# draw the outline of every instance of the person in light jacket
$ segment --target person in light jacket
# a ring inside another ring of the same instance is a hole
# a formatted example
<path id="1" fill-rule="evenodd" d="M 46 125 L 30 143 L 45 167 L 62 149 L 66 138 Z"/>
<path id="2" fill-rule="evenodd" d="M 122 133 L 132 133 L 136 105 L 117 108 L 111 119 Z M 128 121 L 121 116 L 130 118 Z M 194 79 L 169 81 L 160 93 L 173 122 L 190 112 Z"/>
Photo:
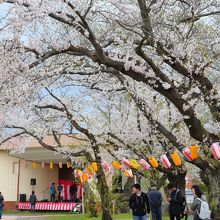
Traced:
<path id="1" fill-rule="evenodd" d="M 200 213 L 201 201 L 199 200 L 205 201 L 204 195 L 202 191 L 200 189 L 198 185 L 193 185 L 192 187 L 192 191 L 194 195 L 194 199 L 192 204 L 191 205 L 191 212 L 193 215 L 193 220 L 198 220 L 200 219 L 198 213 Z"/>

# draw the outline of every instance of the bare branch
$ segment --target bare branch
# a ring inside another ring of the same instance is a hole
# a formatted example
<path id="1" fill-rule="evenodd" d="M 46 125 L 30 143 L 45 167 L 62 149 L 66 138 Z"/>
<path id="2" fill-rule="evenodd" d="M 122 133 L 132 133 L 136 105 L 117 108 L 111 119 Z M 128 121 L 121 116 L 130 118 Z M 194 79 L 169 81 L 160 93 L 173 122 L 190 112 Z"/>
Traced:
<path id="1" fill-rule="evenodd" d="M 201 18 L 209 16 L 219 15 L 220 13 L 220 11 L 213 11 L 215 12 L 211 12 L 202 14 L 195 15 L 190 17 L 186 17 L 179 20 L 179 23 L 184 23 L 195 22 L 199 20 Z"/>
<path id="2" fill-rule="evenodd" d="M 18 137 L 24 134 L 25 134 L 27 133 L 23 131 L 23 132 L 18 133 L 9 137 L 5 139 L 1 142 L 0 141 L 0 146 L 3 144 L 16 137 Z"/>
<path id="3" fill-rule="evenodd" d="M 89 6 L 83 16 L 83 17 L 85 20 L 87 15 L 91 9 L 93 5 L 93 0 L 90 0 Z"/>

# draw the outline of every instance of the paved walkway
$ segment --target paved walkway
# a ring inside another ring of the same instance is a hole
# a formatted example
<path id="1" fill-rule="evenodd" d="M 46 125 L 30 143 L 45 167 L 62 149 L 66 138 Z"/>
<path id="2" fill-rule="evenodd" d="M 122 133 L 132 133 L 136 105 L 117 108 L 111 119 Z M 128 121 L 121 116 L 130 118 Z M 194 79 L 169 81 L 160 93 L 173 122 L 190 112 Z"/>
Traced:
<path id="1" fill-rule="evenodd" d="M 31 219 L 29 218 L 33 219 L 34 218 L 45 217 L 52 216 L 50 215 L 27 215 L 23 216 L 19 215 L 15 216 L 16 215 L 3 215 L 2 218 L 2 220 L 16 220 L 28 218 Z"/>

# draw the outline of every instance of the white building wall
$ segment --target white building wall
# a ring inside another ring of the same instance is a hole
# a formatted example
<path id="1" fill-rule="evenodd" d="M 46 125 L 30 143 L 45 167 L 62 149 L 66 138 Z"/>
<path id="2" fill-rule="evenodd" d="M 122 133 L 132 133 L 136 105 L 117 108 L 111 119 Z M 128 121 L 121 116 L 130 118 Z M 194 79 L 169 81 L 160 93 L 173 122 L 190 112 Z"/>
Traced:
<path id="1" fill-rule="evenodd" d="M 11 157 L 7 154 L 9 153 L 5 151 L 0 151 L 0 190 L 2 193 L 4 197 L 5 201 L 16 201 L 17 199 L 17 191 L 18 173 L 19 161 L 17 158 Z"/>
<path id="2" fill-rule="evenodd" d="M 56 183 L 56 188 L 58 185 L 58 178 L 59 170 L 58 165 L 54 165 L 53 169 L 49 169 L 49 165 L 45 164 L 44 168 L 41 167 L 41 164 L 37 164 L 36 168 L 33 168 L 32 163 L 28 163 L 26 168 L 25 163 L 22 159 L 20 165 L 20 173 L 19 186 L 19 190 L 20 194 L 26 194 L 28 200 L 33 188 L 34 190 L 38 200 L 49 199 L 50 195 L 49 194 L 49 188 L 52 182 Z M 36 185 L 31 187 L 30 182 L 32 178 L 36 179 Z"/>
<path id="3" fill-rule="evenodd" d="M 49 188 L 52 182 L 55 182 L 57 188 L 58 185 L 59 171 L 58 165 L 54 165 L 53 169 L 49 169 L 49 165 L 46 163 L 44 168 L 41 168 L 41 164 L 37 164 L 36 168 L 34 169 L 31 162 L 27 162 L 25 167 L 25 161 L 11 156 L 9 156 L 8 152 L 4 151 L 0 151 L 0 191 L 3 194 L 5 201 L 16 201 L 20 194 L 26 194 L 28 200 L 33 188 L 35 191 L 37 197 L 39 201 L 43 199 L 49 199 Z M 30 181 L 31 177 L 36 179 L 36 186 L 31 186 Z M 19 162 L 20 164 L 20 172 L 19 169 Z"/>

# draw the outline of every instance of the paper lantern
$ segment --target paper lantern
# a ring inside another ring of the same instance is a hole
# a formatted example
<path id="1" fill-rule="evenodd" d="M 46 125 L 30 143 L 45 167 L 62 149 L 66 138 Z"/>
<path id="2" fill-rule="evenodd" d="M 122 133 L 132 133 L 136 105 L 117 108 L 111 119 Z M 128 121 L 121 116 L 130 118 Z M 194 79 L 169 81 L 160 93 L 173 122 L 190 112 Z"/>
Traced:
<path id="1" fill-rule="evenodd" d="M 112 165 L 116 170 L 120 170 L 122 167 L 118 162 L 114 161 L 112 161 Z"/>
<path id="2" fill-rule="evenodd" d="M 80 176 L 80 179 L 81 183 L 84 183 L 88 181 L 88 177 L 87 177 L 86 173 L 82 173 Z"/>
<path id="3" fill-rule="evenodd" d="M 53 169 L 53 163 L 51 161 L 50 164 L 49 168 L 52 169 Z"/>
<path id="4" fill-rule="evenodd" d="M 130 163 L 129 160 L 124 158 L 122 161 L 122 165 L 127 166 L 125 167 L 130 167 Z"/>
<path id="5" fill-rule="evenodd" d="M 138 169 L 140 166 L 136 160 L 132 160 L 132 158 L 129 162 L 131 167 L 135 168 L 133 169 Z"/>
<path id="6" fill-rule="evenodd" d="M 194 159 L 191 157 L 190 150 L 188 147 L 185 147 L 182 151 L 182 152 L 186 158 L 190 161 L 191 161 Z"/>
<path id="7" fill-rule="evenodd" d="M 139 163 L 144 169 L 145 170 L 149 170 L 150 169 L 150 165 L 143 159 L 141 159 L 140 158 Z"/>
<path id="8" fill-rule="evenodd" d="M 86 171 L 89 175 L 93 175 L 93 168 L 90 166 L 88 166 L 86 170 Z"/>
<path id="9" fill-rule="evenodd" d="M 155 168 L 159 167 L 158 166 L 158 163 L 156 159 L 155 159 L 152 155 L 149 159 L 150 164 Z"/>
<path id="10" fill-rule="evenodd" d="M 123 172 L 129 168 L 124 165 L 121 165 L 121 171 Z"/>
<path id="11" fill-rule="evenodd" d="M 110 169 L 108 164 L 106 163 L 108 162 L 102 162 L 101 164 L 102 168 L 106 171 L 109 171 Z"/>
<path id="12" fill-rule="evenodd" d="M 169 160 L 165 154 L 161 156 L 160 159 L 164 166 L 168 169 L 171 167 L 171 164 Z"/>
<path id="13" fill-rule="evenodd" d="M 59 162 L 59 168 L 62 168 L 63 165 L 62 162 Z"/>
<path id="14" fill-rule="evenodd" d="M 86 171 L 85 173 L 88 179 L 91 179 L 93 177 Z"/>
<path id="15" fill-rule="evenodd" d="M 133 177 L 133 174 L 131 169 L 127 170 L 125 170 L 124 173 L 125 176 L 128 177 Z"/>
<path id="16" fill-rule="evenodd" d="M 98 167 L 96 162 L 92 162 L 92 165 L 93 171 L 97 172 L 98 171 Z"/>
<path id="17" fill-rule="evenodd" d="M 211 146 L 211 151 L 213 154 L 215 158 L 215 159 L 220 160 L 220 147 L 219 143 L 213 143 Z"/>
<path id="18" fill-rule="evenodd" d="M 177 153 L 175 152 L 171 154 L 171 157 L 173 161 L 176 166 L 181 166 L 182 163 Z"/>
<path id="19" fill-rule="evenodd" d="M 74 175 L 76 178 L 80 176 L 79 175 L 78 169 L 75 169 L 74 171 Z"/>
<path id="20" fill-rule="evenodd" d="M 41 164 L 41 168 L 44 168 L 45 167 L 45 163 L 43 161 Z"/>
<path id="21" fill-rule="evenodd" d="M 199 147 L 195 145 L 193 145 L 189 147 L 191 156 L 193 160 L 198 158 L 199 156 Z"/>
<path id="22" fill-rule="evenodd" d="M 71 163 L 67 161 L 67 168 L 70 168 L 71 167 Z"/>
<path id="23" fill-rule="evenodd" d="M 24 161 L 24 163 L 25 169 L 28 165 L 27 161 Z"/>
<path id="24" fill-rule="evenodd" d="M 34 169 L 36 168 L 36 162 L 32 162 L 34 163 L 32 164 Z"/>

